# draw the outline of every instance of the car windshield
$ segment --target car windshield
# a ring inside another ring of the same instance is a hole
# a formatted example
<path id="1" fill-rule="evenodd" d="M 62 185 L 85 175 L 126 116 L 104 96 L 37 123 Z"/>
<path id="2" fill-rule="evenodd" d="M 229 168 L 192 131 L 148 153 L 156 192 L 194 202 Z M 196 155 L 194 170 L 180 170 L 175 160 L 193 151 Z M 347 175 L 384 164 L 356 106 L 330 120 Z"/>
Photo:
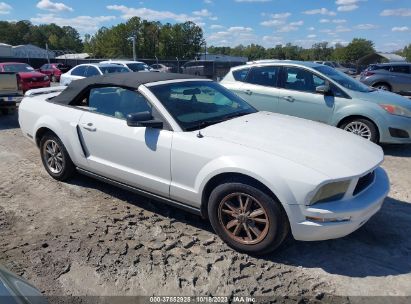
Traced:
<path id="1" fill-rule="evenodd" d="M 121 66 L 99 66 L 100 69 L 103 74 L 114 73 L 121 73 L 128 72 L 130 71 L 126 68 Z"/>
<path id="2" fill-rule="evenodd" d="M 33 72 L 34 70 L 32 67 L 26 64 L 8 64 L 3 66 L 5 72 Z"/>
<path id="3" fill-rule="evenodd" d="M 128 66 L 127 67 L 133 71 L 133 72 L 144 71 L 142 70 L 147 70 L 149 69 L 147 65 L 143 63 L 130 63 L 126 65 Z"/>
<path id="4" fill-rule="evenodd" d="M 152 86 L 149 88 L 165 107 L 185 132 L 204 128 L 210 125 L 214 124 L 240 116 L 255 113 L 255 109 L 238 96 L 216 83 L 211 81 L 189 81 Z"/>
<path id="5" fill-rule="evenodd" d="M 318 67 L 314 67 L 314 69 L 327 76 L 345 88 L 353 91 L 362 92 L 369 92 L 373 90 L 369 87 L 339 71 L 330 67 L 326 66 L 316 66 Z"/>

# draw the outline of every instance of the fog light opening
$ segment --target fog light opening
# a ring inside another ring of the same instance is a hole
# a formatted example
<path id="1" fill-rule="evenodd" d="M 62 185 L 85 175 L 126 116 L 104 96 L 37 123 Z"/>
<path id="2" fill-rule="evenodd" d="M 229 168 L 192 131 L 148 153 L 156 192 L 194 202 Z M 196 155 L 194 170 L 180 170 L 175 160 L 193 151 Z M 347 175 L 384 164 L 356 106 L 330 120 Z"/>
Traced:
<path id="1" fill-rule="evenodd" d="M 306 216 L 306 220 L 323 223 L 330 222 L 346 222 L 351 220 L 351 218 L 350 216 L 346 217 L 328 218 L 318 217 L 310 216 Z"/>

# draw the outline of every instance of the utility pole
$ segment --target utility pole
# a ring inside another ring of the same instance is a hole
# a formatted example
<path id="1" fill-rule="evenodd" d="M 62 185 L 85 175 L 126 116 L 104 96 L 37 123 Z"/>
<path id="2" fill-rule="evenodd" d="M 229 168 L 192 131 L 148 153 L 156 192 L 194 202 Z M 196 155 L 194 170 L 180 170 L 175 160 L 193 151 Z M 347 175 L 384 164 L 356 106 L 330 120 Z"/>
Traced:
<path id="1" fill-rule="evenodd" d="M 46 43 L 46 52 L 48 64 L 50 64 L 49 52 L 48 43 Z"/>
<path id="2" fill-rule="evenodd" d="M 133 49 L 133 60 L 136 61 L 136 37 L 134 36 L 132 37 Z"/>

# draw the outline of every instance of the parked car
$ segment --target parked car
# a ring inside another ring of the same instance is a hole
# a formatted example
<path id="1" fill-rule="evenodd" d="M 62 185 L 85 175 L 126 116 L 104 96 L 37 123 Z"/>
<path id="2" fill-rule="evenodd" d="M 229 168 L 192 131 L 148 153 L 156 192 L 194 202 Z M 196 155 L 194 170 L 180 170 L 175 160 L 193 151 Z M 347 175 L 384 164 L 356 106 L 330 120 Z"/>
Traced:
<path id="1" fill-rule="evenodd" d="M 45 64 L 41 66 L 38 70 L 39 72 L 44 74 L 48 76 L 52 82 L 59 82 L 61 74 L 65 73 L 71 69 L 71 66 L 61 63 L 52 63 L 48 64 Z"/>
<path id="2" fill-rule="evenodd" d="M 0 295 L 1 303 L 8 304 L 47 304 L 48 302 L 41 292 L 35 287 L 26 280 L 12 273 L 4 268 L 0 266 Z"/>
<path id="3" fill-rule="evenodd" d="M 130 72 L 132 71 L 128 68 L 114 64 L 96 63 L 98 64 L 81 64 L 76 66 L 66 73 L 61 75 L 60 80 L 60 85 L 65 86 L 69 84 L 74 80 L 82 79 L 85 78 L 99 75 L 103 75 L 113 73 L 121 73 Z"/>
<path id="4" fill-rule="evenodd" d="M 356 71 L 356 69 L 352 68 L 348 68 L 343 66 L 339 63 L 334 61 L 315 61 L 315 63 L 326 65 L 338 70 L 344 73 L 352 76 L 357 74 Z"/>
<path id="5" fill-rule="evenodd" d="M 33 90 L 24 98 L 19 108 L 19 121 L 23 134 L 39 147 L 42 160 L 46 170 L 53 178 L 62 181 L 69 178 L 77 171 L 92 177 L 190 211 L 209 219 L 215 231 L 230 246 L 241 251 L 260 254 L 273 250 L 281 244 L 290 230 L 295 239 L 308 241 L 330 239 L 344 236 L 359 228 L 379 210 L 389 190 L 388 176 L 380 166 L 383 160 L 383 151 L 379 146 L 341 130 L 306 120 L 268 112 L 259 112 L 236 95 L 215 82 L 193 76 L 171 73 L 129 73 L 90 78 L 73 82 L 60 93 L 39 94 Z"/>
<path id="6" fill-rule="evenodd" d="M 18 87 L 17 74 L 10 72 L 0 72 L 0 111 L 3 115 L 7 115 L 10 111 L 14 111 L 17 105 L 22 99 L 22 93 Z"/>
<path id="7" fill-rule="evenodd" d="M 304 118 L 332 125 L 377 143 L 411 143 L 411 102 L 407 99 L 396 94 L 385 92 L 371 88 L 335 69 L 324 65 L 309 62 L 287 61 L 274 61 L 261 64 L 252 64 L 233 68 L 220 83 L 237 94 L 259 110 L 270 111 Z"/>
<path id="8" fill-rule="evenodd" d="M 27 64 L 23 63 L 11 62 L 4 63 L 0 63 L 0 72 L 9 72 L 16 73 L 18 82 L 19 90 L 25 92 L 31 89 L 47 87 L 51 86 L 50 85 L 50 80 L 48 76 L 39 72 L 35 71 L 32 67 Z"/>
<path id="9" fill-rule="evenodd" d="M 199 60 L 195 60 L 193 61 L 189 61 L 184 64 L 181 68 L 181 72 L 184 74 L 199 76 L 203 76 L 211 79 L 218 80 L 224 77 L 230 69 L 232 67 L 244 64 L 241 62 L 227 61 Z"/>
<path id="10" fill-rule="evenodd" d="M 369 66 L 366 70 L 361 73 L 360 81 L 365 84 L 382 90 L 390 91 L 404 95 L 408 95 L 411 96 L 411 63 L 384 63 L 382 64 L 374 64 Z"/>
<path id="11" fill-rule="evenodd" d="M 166 64 L 153 64 L 151 65 L 152 71 L 162 72 L 173 73 L 177 73 L 178 71 L 176 66 L 172 64 L 164 63 Z"/>
<path id="12" fill-rule="evenodd" d="M 107 61 L 103 61 L 99 63 L 102 64 L 114 64 L 122 66 L 127 68 L 134 72 L 147 72 L 151 71 L 151 69 L 146 63 L 138 61 L 115 60 L 114 60 L 111 60 Z"/>

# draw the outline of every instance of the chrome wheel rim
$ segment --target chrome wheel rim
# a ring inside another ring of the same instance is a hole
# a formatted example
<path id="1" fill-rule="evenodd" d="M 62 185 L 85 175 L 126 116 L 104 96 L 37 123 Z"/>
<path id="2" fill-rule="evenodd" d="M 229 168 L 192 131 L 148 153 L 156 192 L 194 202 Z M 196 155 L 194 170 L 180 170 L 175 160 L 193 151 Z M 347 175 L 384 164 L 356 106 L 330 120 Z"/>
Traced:
<path id="1" fill-rule="evenodd" d="M 381 90 L 388 91 L 388 90 L 387 86 L 383 85 L 379 85 L 378 84 L 377 89 Z"/>
<path id="2" fill-rule="evenodd" d="M 64 167 L 64 159 L 63 154 L 60 147 L 56 141 L 50 139 L 46 141 L 44 145 L 43 152 L 44 157 L 47 167 L 52 173 L 57 174 L 61 173 Z"/>
<path id="3" fill-rule="evenodd" d="M 267 235 L 270 225 L 268 215 L 266 211 L 259 201 L 250 195 L 243 193 L 232 193 L 223 198 L 219 205 L 218 212 L 219 221 L 225 231 L 230 238 L 242 244 L 253 245 L 261 242 Z"/>
<path id="4" fill-rule="evenodd" d="M 354 134 L 362 137 L 368 140 L 372 139 L 371 138 L 372 133 L 370 128 L 364 123 L 359 121 L 355 121 L 350 123 L 345 126 L 344 130 Z"/>

